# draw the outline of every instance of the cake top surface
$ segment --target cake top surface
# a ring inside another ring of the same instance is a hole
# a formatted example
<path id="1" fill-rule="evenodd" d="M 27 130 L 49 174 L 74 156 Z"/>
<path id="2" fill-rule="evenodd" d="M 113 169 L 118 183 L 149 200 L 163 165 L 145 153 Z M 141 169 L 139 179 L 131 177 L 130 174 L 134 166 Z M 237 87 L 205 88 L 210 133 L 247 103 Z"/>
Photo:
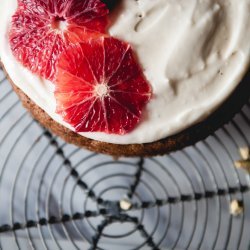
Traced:
<path id="1" fill-rule="evenodd" d="M 146 107 L 141 122 L 130 132 L 124 135 L 120 135 L 95 132 L 79 133 L 89 138 L 112 143 L 124 144 L 152 142 L 177 133 L 204 119 L 216 109 L 233 91 L 239 83 L 248 67 L 250 59 L 250 0 L 243 0 L 239 1 L 233 0 L 153 0 L 123 0 L 111 15 L 111 24 L 109 28 L 110 35 L 129 43 L 136 53 L 146 79 L 151 84 L 153 96 Z M 54 85 L 49 81 L 41 78 L 33 74 L 16 61 L 11 51 L 8 38 L 10 28 L 11 18 L 17 7 L 17 0 L 2 0 L 0 12 L 0 54 L 2 62 L 14 83 L 20 88 L 39 106 L 43 109 L 56 121 L 73 130 L 56 112 L 56 104 L 54 94 Z"/>

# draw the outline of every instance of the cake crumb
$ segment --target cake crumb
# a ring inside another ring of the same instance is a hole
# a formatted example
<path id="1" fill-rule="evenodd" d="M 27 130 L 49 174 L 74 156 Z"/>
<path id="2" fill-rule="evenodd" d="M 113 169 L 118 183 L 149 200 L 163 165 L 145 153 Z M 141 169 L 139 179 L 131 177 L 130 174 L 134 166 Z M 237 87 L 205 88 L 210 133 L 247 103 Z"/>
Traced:
<path id="1" fill-rule="evenodd" d="M 242 214 L 244 210 L 243 203 L 242 201 L 237 200 L 233 200 L 232 202 L 231 200 L 230 207 L 230 214 L 234 216 L 238 216 Z"/>
<path id="2" fill-rule="evenodd" d="M 241 156 L 243 160 L 249 160 L 250 158 L 250 149 L 247 147 L 243 147 L 239 148 L 240 157 Z"/>
<path id="3" fill-rule="evenodd" d="M 250 175 L 250 160 L 238 160 L 240 161 L 235 161 L 234 163 L 235 167 L 239 169 L 243 169 L 246 170 Z"/>
<path id="4" fill-rule="evenodd" d="M 125 211 L 126 211 L 130 210 L 132 206 L 131 202 L 127 199 L 122 199 L 120 202 L 120 208 Z"/>
<path id="5" fill-rule="evenodd" d="M 235 161 L 234 163 L 235 167 L 239 169 L 243 169 L 247 171 L 250 175 L 250 148 L 248 147 L 243 147 L 239 148 L 239 153 L 241 157 L 241 160 Z"/>

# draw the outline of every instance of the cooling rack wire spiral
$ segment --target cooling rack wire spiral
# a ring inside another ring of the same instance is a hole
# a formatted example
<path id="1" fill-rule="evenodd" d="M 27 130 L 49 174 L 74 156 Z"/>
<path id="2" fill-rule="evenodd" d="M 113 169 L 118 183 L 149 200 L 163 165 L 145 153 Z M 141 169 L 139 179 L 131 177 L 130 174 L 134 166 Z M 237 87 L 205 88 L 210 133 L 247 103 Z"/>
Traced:
<path id="1" fill-rule="evenodd" d="M 0 249 L 139 249 L 248 249 L 250 245 L 250 192 L 249 175 L 246 170 L 235 168 L 235 161 L 240 159 L 239 148 L 250 146 L 250 103 L 246 104 L 242 110 L 233 120 L 204 141 L 178 152 L 161 157 L 147 158 L 121 158 L 117 160 L 111 157 L 90 152 L 65 143 L 38 124 L 22 106 L 19 100 L 1 70 L 0 73 L 0 223 Z M 238 213 L 232 213 L 232 201 L 239 205 Z"/>

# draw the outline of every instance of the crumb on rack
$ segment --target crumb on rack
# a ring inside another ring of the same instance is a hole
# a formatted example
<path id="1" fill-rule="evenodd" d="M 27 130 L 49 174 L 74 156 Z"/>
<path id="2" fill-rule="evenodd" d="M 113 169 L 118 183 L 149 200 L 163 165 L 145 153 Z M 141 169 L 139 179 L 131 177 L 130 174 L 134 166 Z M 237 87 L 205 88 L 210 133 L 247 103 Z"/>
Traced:
<path id="1" fill-rule="evenodd" d="M 236 168 L 242 169 L 246 170 L 249 174 L 250 172 L 250 160 L 238 160 L 240 161 L 235 161 L 234 164 Z"/>
<path id="2" fill-rule="evenodd" d="M 230 204 L 230 214 L 234 216 L 238 216 L 242 214 L 244 211 L 244 209 L 243 202 L 239 200 L 232 200 Z"/>
<path id="3" fill-rule="evenodd" d="M 243 147 L 239 148 L 240 157 L 241 156 L 243 160 L 249 160 L 250 158 L 250 148 L 246 147 Z"/>
<path id="4" fill-rule="evenodd" d="M 239 151 L 241 158 L 242 159 L 234 162 L 235 167 L 239 169 L 243 169 L 247 171 L 250 175 L 250 148 L 248 147 L 242 147 L 238 149 L 240 150 Z"/>
<path id="5" fill-rule="evenodd" d="M 127 211 L 131 209 L 132 205 L 132 203 L 127 199 L 122 199 L 120 202 L 120 208 L 125 211 Z"/>

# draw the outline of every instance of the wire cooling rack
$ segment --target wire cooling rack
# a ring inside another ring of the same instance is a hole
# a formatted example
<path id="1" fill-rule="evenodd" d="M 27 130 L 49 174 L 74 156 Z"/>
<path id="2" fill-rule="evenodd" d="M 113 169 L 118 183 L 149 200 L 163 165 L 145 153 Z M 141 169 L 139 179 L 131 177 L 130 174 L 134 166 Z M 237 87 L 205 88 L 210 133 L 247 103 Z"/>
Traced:
<path id="1" fill-rule="evenodd" d="M 238 148 L 250 145 L 250 103 L 246 104 L 242 110 L 231 122 L 204 141 L 178 152 L 161 157 L 147 158 L 126 158 L 114 159 L 108 156 L 95 154 L 65 143 L 38 124 L 22 106 L 12 88 L 0 70 L 0 217 L 0 249 L 125 249 L 248 249 L 250 245 L 250 193 L 249 174 L 244 170 L 234 168 L 234 162 L 240 158 Z M 239 201 L 243 210 L 237 214 L 230 213 L 230 205 L 233 200 Z"/>

